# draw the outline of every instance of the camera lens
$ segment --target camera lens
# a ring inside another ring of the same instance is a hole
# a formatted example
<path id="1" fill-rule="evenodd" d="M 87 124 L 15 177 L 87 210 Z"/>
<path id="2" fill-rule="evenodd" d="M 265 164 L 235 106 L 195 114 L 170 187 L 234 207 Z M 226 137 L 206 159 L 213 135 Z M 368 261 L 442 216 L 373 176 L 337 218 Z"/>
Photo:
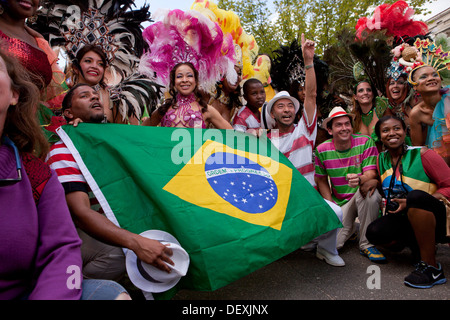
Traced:
<path id="1" fill-rule="evenodd" d="M 389 202 L 386 206 L 386 210 L 389 211 L 395 211 L 399 208 L 399 204 L 398 202 L 394 202 L 390 201 Z"/>

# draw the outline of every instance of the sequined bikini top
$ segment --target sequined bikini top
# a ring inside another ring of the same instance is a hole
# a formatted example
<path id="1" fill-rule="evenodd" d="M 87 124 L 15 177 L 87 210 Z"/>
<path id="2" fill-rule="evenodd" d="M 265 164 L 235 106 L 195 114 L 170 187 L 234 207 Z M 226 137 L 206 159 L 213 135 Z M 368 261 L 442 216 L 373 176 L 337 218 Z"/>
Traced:
<path id="1" fill-rule="evenodd" d="M 47 86 L 52 79 L 52 69 L 47 57 L 46 53 L 39 49 L 21 40 L 16 38 L 12 38 L 0 31 L 0 38 L 4 39 L 8 44 L 8 51 L 14 55 L 26 69 L 38 76 L 44 81 L 44 85 Z M 42 83 L 35 83 L 41 90 L 42 86 Z"/>
<path id="2" fill-rule="evenodd" d="M 177 96 L 177 107 L 175 108 L 171 107 L 162 118 L 161 123 L 161 127 L 175 127 L 198 128 L 206 128 L 206 124 L 203 118 L 202 109 L 198 103 L 193 103 L 197 100 L 194 94 L 187 96 L 183 96 L 179 94 Z"/>

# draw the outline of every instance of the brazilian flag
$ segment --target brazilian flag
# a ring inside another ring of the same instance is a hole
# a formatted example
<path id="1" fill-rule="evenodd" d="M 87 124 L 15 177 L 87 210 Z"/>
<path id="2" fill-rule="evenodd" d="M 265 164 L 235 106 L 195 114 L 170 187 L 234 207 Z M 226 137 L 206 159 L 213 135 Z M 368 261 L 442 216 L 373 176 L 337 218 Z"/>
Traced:
<path id="1" fill-rule="evenodd" d="M 174 235 L 190 256 L 190 266 L 187 274 L 179 283 L 179 288 L 209 291 L 218 289 L 292 252 L 316 237 L 341 226 L 337 217 L 321 196 L 265 136 L 257 138 L 251 135 L 231 130 L 148 127 L 113 124 L 93 124 L 81 123 L 78 127 L 64 126 L 57 131 L 66 146 L 70 149 L 107 217 L 117 225 L 134 233 L 140 233 L 152 229 L 162 230 Z"/>

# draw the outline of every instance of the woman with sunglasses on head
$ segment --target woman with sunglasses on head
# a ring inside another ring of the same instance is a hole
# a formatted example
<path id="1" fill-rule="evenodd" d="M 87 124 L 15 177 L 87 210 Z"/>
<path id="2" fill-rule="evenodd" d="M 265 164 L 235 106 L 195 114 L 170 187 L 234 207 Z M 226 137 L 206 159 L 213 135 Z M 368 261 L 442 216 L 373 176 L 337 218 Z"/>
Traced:
<path id="1" fill-rule="evenodd" d="M 401 76 L 397 77 L 389 77 L 386 83 L 386 96 L 389 103 L 389 107 L 385 111 L 384 115 L 394 115 L 399 118 L 400 118 L 405 122 L 407 129 L 407 143 L 411 146 L 410 136 L 409 138 L 410 124 L 410 119 L 409 119 L 412 108 L 411 102 L 414 98 L 410 87 L 407 81 L 407 76 L 402 74 Z"/>
<path id="2" fill-rule="evenodd" d="M 43 160 L 49 149 L 48 143 L 36 119 L 35 112 L 39 97 L 38 88 L 30 81 L 30 76 L 16 59 L 10 56 L 4 48 L 0 46 L 0 211 L 1 215 L 0 232 L 0 261 L 0 299 L 60 300 L 73 299 L 111 299 L 128 297 L 126 291 L 116 283 L 99 280 L 82 280 L 82 265 L 80 248 L 81 242 L 71 218 L 66 202 L 63 189 L 56 175 Z"/>
<path id="3" fill-rule="evenodd" d="M 444 203 L 450 196 L 450 169 L 445 164 L 444 160 L 432 150 L 425 147 L 413 147 L 405 145 L 406 126 L 403 120 L 394 116 L 385 116 L 380 119 L 375 127 L 375 131 L 386 150 L 379 155 L 377 164 L 384 196 L 387 202 L 385 214 L 370 224 L 367 230 L 367 236 L 371 243 L 383 246 L 394 251 L 401 250 L 406 246 L 410 247 L 420 262 L 416 263 L 417 269 L 405 278 L 405 284 L 416 288 L 428 288 L 436 284 L 441 284 L 446 282 L 441 266 L 435 259 L 435 244 L 449 242 L 450 238 L 446 234 L 446 207 Z"/>

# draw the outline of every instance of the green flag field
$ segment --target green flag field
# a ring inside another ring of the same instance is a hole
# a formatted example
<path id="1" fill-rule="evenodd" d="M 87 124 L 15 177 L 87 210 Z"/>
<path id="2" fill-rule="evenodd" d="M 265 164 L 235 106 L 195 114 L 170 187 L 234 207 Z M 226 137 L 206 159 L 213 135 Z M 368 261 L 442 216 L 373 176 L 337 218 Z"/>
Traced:
<path id="1" fill-rule="evenodd" d="M 109 124 L 93 124 L 81 123 L 77 127 L 64 126 L 56 131 L 74 156 L 84 175 L 107 217 L 117 225 L 134 233 L 139 233 L 153 229 L 166 231 L 174 236 L 191 257 L 188 274 L 179 281 L 179 288 L 209 291 L 218 289 L 292 252 L 321 234 L 342 226 L 337 217 L 320 195 L 264 135 L 259 138 L 232 130 L 170 128 Z"/>

